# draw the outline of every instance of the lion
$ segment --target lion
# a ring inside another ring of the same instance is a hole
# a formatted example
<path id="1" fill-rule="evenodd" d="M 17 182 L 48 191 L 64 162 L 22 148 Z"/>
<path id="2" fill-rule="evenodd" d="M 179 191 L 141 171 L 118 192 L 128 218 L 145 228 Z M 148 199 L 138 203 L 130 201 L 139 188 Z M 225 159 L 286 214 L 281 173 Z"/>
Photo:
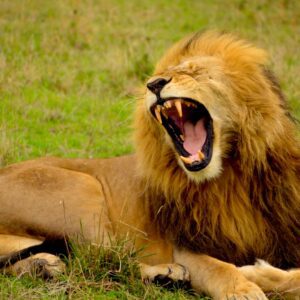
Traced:
<path id="1" fill-rule="evenodd" d="M 146 83 L 135 112 L 135 154 L 107 159 L 81 159 L 43 158 L 10 165 L 0 171 L 0 254 L 13 263 L 5 269 L 17 273 L 42 258 L 48 273 L 52 272 L 49 261 L 59 270 L 58 258 L 41 252 L 47 252 L 47 245 L 56 246 L 55 241 L 83 237 L 82 241 L 106 245 L 112 236 L 119 238 L 129 233 L 136 248 L 143 247 L 145 254 L 141 260 L 141 274 L 144 281 L 153 281 L 158 274 L 176 280 L 189 281 L 195 291 L 208 294 L 215 299 L 267 299 L 266 293 L 275 292 L 287 297 L 300 296 L 300 148 L 296 124 L 289 112 L 285 98 L 275 77 L 269 69 L 267 52 L 227 33 L 205 32 L 186 37 L 170 48 L 158 63 L 153 74 Z M 15 253 L 30 253 L 35 255 L 17 261 Z"/>

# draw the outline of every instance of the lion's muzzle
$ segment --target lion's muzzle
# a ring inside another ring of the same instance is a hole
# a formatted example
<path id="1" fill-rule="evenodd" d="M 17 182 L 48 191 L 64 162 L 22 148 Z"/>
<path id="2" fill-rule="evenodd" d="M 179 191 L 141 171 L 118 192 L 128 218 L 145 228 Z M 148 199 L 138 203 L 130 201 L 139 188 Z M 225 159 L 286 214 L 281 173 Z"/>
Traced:
<path id="1" fill-rule="evenodd" d="M 204 105 L 195 100 L 188 98 L 174 98 L 170 97 L 162 100 L 161 98 L 149 108 L 155 119 L 165 128 L 172 140 L 178 154 L 183 162 L 186 169 L 190 171 L 198 171 L 206 167 L 211 160 L 213 148 L 213 121 L 208 111 Z"/>

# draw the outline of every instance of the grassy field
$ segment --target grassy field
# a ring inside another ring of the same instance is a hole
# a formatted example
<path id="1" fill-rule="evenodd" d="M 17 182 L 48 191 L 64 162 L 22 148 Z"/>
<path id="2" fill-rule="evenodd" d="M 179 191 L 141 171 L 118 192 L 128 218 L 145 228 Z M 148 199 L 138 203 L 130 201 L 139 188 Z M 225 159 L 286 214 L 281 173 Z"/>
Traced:
<path id="1" fill-rule="evenodd" d="M 110 0 L 59 1 L 55 0 L 0 0 L 0 167 L 10 163 L 46 155 L 54 155 L 64 157 L 104 157 L 120 155 L 134 151 L 131 142 L 131 122 L 136 90 L 150 74 L 156 61 L 171 44 L 187 34 L 202 29 L 209 28 L 232 31 L 269 50 L 272 66 L 279 78 L 294 115 L 300 118 L 300 1 L 294 0 L 210 0 L 175 0 L 171 1 L 155 0 Z M 21 299 L 48 298 L 115 299 L 185 299 L 193 297 L 182 291 L 167 292 L 159 288 L 143 286 L 137 279 L 134 264 L 125 262 L 119 280 L 114 280 L 106 272 L 110 267 L 105 267 L 103 272 L 91 267 L 91 272 L 86 266 L 96 266 L 89 254 L 79 260 L 71 261 L 68 274 L 59 282 L 44 283 L 39 280 L 21 279 L 0 276 L 0 298 Z"/>

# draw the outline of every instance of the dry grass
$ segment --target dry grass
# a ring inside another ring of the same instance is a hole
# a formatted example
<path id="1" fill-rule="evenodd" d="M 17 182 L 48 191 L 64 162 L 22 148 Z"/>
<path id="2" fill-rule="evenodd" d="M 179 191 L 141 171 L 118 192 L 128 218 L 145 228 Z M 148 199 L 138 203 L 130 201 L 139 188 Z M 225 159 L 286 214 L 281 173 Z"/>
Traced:
<path id="1" fill-rule="evenodd" d="M 134 106 L 134 93 L 152 71 L 155 62 L 168 46 L 186 34 L 205 28 L 215 28 L 234 32 L 270 50 L 273 69 L 277 73 L 295 115 L 300 117 L 300 51 L 300 2 L 295 0 L 256 0 L 252 1 L 238 0 L 187 1 L 183 0 L 165 1 L 161 0 L 99 1 L 88 0 L 78 1 L 1 0 L 0 5 L 0 165 L 45 155 L 55 155 L 69 157 L 100 157 L 120 155 L 133 151 L 130 139 L 131 114 Z M 1 276 L 0 281 L 1 297 L 17 299 L 52 298 L 95 298 L 99 299 L 116 298 L 179 299 L 189 297 L 185 294 L 163 292 L 159 289 L 144 287 L 138 283 L 119 283 L 108 279 L 108 286 L 95 278 L 89 279 L 71 270 L 61 283 L 47 283 L 26 279 L 22 280 Z"/>
<path id="2" fill-rule="evenodd" d="M 145 285 L 141 282 L 137 260 L 139 253 L 134 250 L 130 247 L 128 242 L 124 240 L 107 248 L 93 246 L 86 244 L 84 246 L 76 245 L 72 245 L 73 255 L 65 260 L 67 265 L 67 273 L 60 276 L 54 280 L 46 282 L 40 279 L 25 277 L 21 279 L 0 275 L 0 293 L 2 299 L 46 299 L 50 298 L 61 299 L 162 299 L 191 299 L 194 297 L 189 292 L 176 288 L 169 291 L 161 287 L 153 285 Z"/>

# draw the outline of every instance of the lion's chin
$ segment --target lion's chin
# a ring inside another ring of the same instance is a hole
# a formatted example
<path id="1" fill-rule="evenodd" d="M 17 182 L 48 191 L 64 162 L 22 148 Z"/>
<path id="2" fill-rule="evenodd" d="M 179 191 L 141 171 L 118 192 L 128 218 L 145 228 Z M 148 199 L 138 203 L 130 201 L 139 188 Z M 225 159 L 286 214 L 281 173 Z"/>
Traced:
<path id="1" fill-rule="evenodd" d="M 218 147 L 214 147 L 214 149 L 210 162 L 205 167 L 198 171 L 191 171 L 187 168 L 185 162 L 184 164 L 182 160 L 177 154 L 177 159 L 178 163 L 183 170 L 186 174 L 189 179 L 190 180 L 196 183 L 198 183 L 210 180 L 217 177 L 221 174 L 222 170 L 221 150 Z"/>

